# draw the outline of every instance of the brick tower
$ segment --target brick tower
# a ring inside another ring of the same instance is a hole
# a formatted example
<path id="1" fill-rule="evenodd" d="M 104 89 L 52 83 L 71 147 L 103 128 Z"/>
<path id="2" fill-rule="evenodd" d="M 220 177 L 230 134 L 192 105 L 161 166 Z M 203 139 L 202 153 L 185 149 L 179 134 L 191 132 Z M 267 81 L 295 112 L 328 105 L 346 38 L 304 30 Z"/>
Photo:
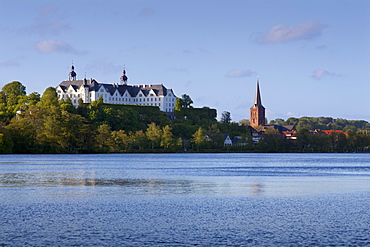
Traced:
<path id="1" fill-rule="evenodd" d="M 253 106 L 250 109 L 250 126 L 255 127 L 261 125 L 265 125 L 265 109 L 262 104 L 259 87 L 259 81 L 257 80 L 256 94 Z"/>

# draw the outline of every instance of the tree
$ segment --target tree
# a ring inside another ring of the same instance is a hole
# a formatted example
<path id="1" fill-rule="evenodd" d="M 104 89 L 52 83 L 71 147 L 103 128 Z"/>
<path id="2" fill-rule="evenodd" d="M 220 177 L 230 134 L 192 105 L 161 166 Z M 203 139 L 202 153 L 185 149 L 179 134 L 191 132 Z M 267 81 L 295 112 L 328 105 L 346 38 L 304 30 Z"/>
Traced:
<path id="1" fill-rule="evenodd" d="M 113 138 L 115 142 L 115 146 L 117 147 L 119 151 L 122 150 L 127 150 L 129 147 L 130 139 L 128 134 L 123 130 L 119 130 L 117 131 L 113 131 L 112 134 Z"/>
<path id="2" fill-rule="evenodd" d="M 182 105 L 182 101 L 179 97 L 178 99 L 177 97 L 175 107 L 174 109 L 176 113 L 177 112 L 181 111 Z"/>
<path id="3" fill-rule="evenodd" d="M 114 145 L 115 143 L 112 134 L 111 128 L 107 125 L 105 124 L 103 124 L 98 127 L 96 137 L 96 142 L 98 149 L 98 151 L 103 152 L 108 152 L 114 149 Z"/>
<path id="4" fill-rule="evenodd" d="M 223 146 L 224 139 L 225 139 L 224 135 L 220 133 L 220 129 L 218 128 L 218 124 L 213 124 L 208 128 L 207 133 L 213 148 Z"/>
<path id="5" fill-rule="evenodd" d="M 240 124 L 243 126 L 249 126 L 250 124 L 250 123 L 249 119 L 243 119 L 239 121 L 239 125 Z"/>
<path id="6" fill-rule="evenodd" d="M 153 149 L 160 144 L 161 139 L 162 131 L 159 126 L 157 126 L 154 122 L 149 124 L 147 130 L 146 129 L 146 134 L 147 138 L 151 141 L 152 146 L 152 150 Z"/>
<path id="7" fill-rule="evenodd" d="M 162 134 L 161 141 L 160 145 L 165 149 L 167 149 L 174 145 L 174 140 L 172 132 L 171 133 L 172 128 L 168 125 L 167 125 L 162 128 Z"/>
<path id="8" fill-rule="evenodd" d="M 3 153 L 12 153 L 13 146 L 14 144 L 11 138 L 11 136 L 8 130 L 3 127 L 0 127 L 0 154 Z"/>
<path id="9" fill-rule="evenodd" d="M 192 142 L 194 143 L 197 148 L 198 152 L 201 148 L 205 148 L 207 146 L 208 142 L 206 139 L 205 132 L 203 128 L 199 127 L 197 131 L 193 134 L 192 138 Z"/>
<path id="10" fill-rule="evenodd" d="M 129 136 L 131 141 L 130 143 L 132 146 L 132 148 L 136 148 L 140 150 L 148 148 L 148 139 L 146 135 L 143 130 L 139 130 L 139 131 L 132 132 L 131 131 Z"/>
<path id="11" fill-rule="evenodd" d="M 13 81 L 13 82 L 7 84 L 3 86 L 2 91 L 1 100 L 0 98 L 0 103 L 3 103 L 5 107 L 6 108 L 2 109 L 0 110 L 5 112 L 10 115 L 14 115 L 17 110 L 19 110 L 20 104 L 19 106 L 19 102 L 26 96 L 26 87 L 21 83 L 17 81 Z"/>
<path id="12" fill-rule="evenodd" d="M 47 88 L 46 88 L 41 98 L 41 100 L 38 104 L 41 108 L 45 109 L 49 108 L 53 106 L 55 107 L 59 107 L 59 104 L 57 95 L 56 91 L 54 87 L 49 87 Z"/>
<path id="13" fill-rule="evenodd" d="M 98 122 L 102 122 L 104 119 L 103 102 L 103 98 L 101 95 L 98 99 L 90 103 L 89 107 L 89 120 L 90 120 L 96 123 Z"/>
<path id="14" fill-rule="evenodd" d="M 287 125 L 297 125 L 299 123 L 299 119 L 297 118 L 291 117 L 287 119 L 286 122 Z"/>
<path id="15" fill-rule="evenodd" d="M 2 91 L 6 96 L 12 95 L 12 94 L 16 96 L 25 96 L 26 94 L 26 87 L 21 83 L 18 81 L 14 81 L 12 82 L 7 84 L 3 86 Z"/>
<path id="16" fill-rule="evenodd" d="M 274 120 L 272 120 L 268 123 L 271 125 L 279 125 L 277 126 L 287 125 L 287 123 L 283 120 L 285 119 L 278 118 Z"/>
<path id="17" fill-rule="evenodd" d="M 187 108 L 191 107 L 191 104 L 193 104 L 193 102 L 189 95 L 185 94 L 183 94 L 181 100 L 181 106 Z"/>
<path id="18" fill-rule="evenodd" d="M 231 121 L 231 116 L 230 112 L 226 111 L 225 110 L 222 114 L 221 118 L 221 122 L 225 124 L 229 124 Z"/>
<path id="19" fill-rule="evenodd" d="M 64 100 L 60 100 L 59 103 L 61 110 L 67 111 L 67 112 L 75 114 L 78 112 L 77 110 L 72 103 L 71 99 L 68 97 Z"/>

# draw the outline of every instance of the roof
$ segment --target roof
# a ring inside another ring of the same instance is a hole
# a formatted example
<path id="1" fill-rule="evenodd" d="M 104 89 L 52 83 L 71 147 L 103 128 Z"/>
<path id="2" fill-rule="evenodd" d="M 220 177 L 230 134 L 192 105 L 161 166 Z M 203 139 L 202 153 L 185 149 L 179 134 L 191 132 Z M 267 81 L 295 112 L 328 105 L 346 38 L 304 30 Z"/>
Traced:
<path id="1" fill-rule="evenodd" d="M 259 86 L 259 82 L 257 79 L 256 93 L 253 106 L 251 107 L 254 108 L 264 108 L 262 104 L 260 92 Z"/>
<path id="2" fill-rule="evenodd" d="M 134 97 L 138 95 L 139 92 L 142 92 L 146 97 L 152 89 L 156 96 L 166 96 L 170 91 L 176 97 L 172 90 L 173 89 L 167 89 L 163 84 L 151 85 L 132 85 L 112 83 L 113 84 L 103 83 L 99 83 L 93 79 L 88 80 L 84 79 L 85 80 L 72 80 L 62 81 L 59 85 L 62 90 L 66 92 L 66 91 L 71 85 L 76 92 L 81 86 L 85 85 L 85 87 L 89 87 L 89 91 L 99 91 L 100 88 L 103 87 L 112 95 L 117 91 L 122 95 L 127 91 L 128 91 L 130 95 Z"/>

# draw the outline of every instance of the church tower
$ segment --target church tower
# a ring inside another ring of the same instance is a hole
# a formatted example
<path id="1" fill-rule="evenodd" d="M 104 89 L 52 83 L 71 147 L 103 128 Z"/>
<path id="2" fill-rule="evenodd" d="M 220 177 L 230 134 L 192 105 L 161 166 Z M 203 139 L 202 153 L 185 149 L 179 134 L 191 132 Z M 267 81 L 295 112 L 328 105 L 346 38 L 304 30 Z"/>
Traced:
<path id="1" fill-rule="evenodd" d="M 262 104 L 260 92 L 259 87 L 259 81 L 257 80 L 256 94 L 255 97 L 253 106 L 250 109 L 250 126 L 255 127 L 261 125 L 265 125 L 265 109 Z"/>

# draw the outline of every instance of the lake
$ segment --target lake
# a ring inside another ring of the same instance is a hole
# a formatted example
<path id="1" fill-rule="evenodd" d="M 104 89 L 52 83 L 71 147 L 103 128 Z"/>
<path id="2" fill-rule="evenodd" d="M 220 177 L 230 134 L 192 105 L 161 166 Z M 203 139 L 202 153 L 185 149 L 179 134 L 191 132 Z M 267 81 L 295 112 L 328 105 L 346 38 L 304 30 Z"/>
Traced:
<path id="1" fill-rule="evenodd" d="M 370 154 L 99 154 L 95 155 L 0 155 L 0 246 L 232 246 L 370 246 Z"/>

